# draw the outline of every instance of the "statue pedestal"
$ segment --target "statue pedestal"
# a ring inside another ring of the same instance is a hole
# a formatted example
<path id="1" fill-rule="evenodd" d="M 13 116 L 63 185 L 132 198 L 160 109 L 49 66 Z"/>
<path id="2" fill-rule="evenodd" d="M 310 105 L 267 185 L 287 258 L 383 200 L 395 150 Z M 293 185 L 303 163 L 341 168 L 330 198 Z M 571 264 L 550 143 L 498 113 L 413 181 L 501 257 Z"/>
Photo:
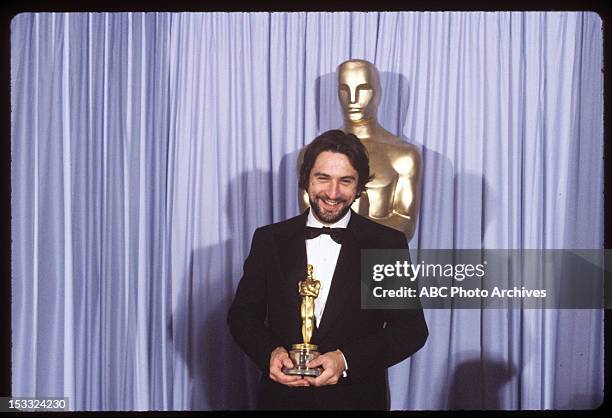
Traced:
<path id="1" fill-rule="evenodd" d="M 322 371 L 321 367 L 309 368 L 305 365 L 311 360 L 317 358 L 320 354 L 317 350 L 318 346 L 310 344 L 303 344 L 296 344 L 292 345 L 292 350 L 290 350 L 289 355 L 294 365 L 294 368 L 283 368 L 283 373 L 290 375 L 295 375 L 316 377 L 320 375 Z"/>

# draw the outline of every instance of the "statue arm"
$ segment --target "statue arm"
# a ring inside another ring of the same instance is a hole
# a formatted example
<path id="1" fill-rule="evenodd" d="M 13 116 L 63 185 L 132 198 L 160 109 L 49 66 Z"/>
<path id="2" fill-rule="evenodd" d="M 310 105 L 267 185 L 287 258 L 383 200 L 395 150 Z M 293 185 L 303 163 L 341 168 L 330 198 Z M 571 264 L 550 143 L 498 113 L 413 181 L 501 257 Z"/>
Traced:
<path id="1" fill-rule="evenodd" d="M 421 169 L 421 159 L 418 150 L 412 150 L 408 154 L 399 158 L 394 167 L 398 173 L 398 179 L 393 198 L 393 210 L 390 216 L 376 220 L 380 223 L 398 230 L 403 231 L 408 241 L 413 237 L 415 229 L 420 203 Z"/>
<path id="2" fill-rule="evenodd" d="M 415 219 L 408 216 L 397 213 L 394 211 L 392 214 L 384 218 L 377 218 L 375 219 L 377 223 L 384 225 L 403 232 L 409 242 L 412 237 L 414 233 L 415 227 L 416 222 L 412 220 Z"/>
<path id="3" fill-rule="evenodd" d="M 306 191 L 302 189 L 298 189 L 298 201 L 300 213 L 303 213 L 309 206 L 309 200 L 308 195 Z"/>

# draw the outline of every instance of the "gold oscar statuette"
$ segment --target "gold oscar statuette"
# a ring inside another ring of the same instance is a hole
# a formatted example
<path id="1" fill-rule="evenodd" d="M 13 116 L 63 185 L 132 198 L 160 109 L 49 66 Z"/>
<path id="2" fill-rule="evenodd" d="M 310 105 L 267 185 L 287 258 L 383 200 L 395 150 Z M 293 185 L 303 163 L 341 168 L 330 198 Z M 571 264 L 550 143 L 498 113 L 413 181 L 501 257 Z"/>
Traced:
<path id="1" fill-rule="evenodd" d="M 321 285 L 319 281 L 313 278 L 313 265 L 307 264 L 307 275 L 306 279 L 298 283 L 298 291 L 301 298 L 301 306 L 300 310 L 302 322 L 301 330 L 303 342 L 298 344 L 293 344 L 289 354 L 294 366 L 291 368 L 283 368 L 284 373 L 290 375 L 313 376 L 315 377 L 321 375 L 321 367 L 309 368 L 305 365 L 310 361 L 319 356 L 318 347 L 317 345 L 310 344 L 314 327 L 315 318 L 314 313 L 315 300 L 318 296 Z"/>

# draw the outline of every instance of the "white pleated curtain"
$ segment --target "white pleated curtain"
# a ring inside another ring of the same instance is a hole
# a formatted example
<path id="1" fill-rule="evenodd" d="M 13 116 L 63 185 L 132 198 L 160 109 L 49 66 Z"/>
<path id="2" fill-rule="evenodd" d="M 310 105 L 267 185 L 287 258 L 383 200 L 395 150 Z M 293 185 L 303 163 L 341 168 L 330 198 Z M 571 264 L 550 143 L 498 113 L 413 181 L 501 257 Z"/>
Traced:
<path id="1" fill-rule="evenodd" d="M 352 57 L 373 61 L 381 73 L 383 97 L 379 113 L 381 125 L 422 149 L 424 169 L 420 219 L 411 248 L 603 248 L 602 22 L 595 13 L 553 12 L 507 13 L 439 12 L 303 13 L 27 13 L 16 16 L 11 24 L 12 232 L 12 396 L 68 396 L 74 410 L 246 409 L 254 406 L 258 372 L 230 338 L 225 320 L 254 228 L 298 214 L 296 160 L 298 150 L 323 131 L 341 126 L 334 75 L 337 64 Z M 430 336 L 422 351 L 389 370 L 392 409 L 514 409 L 593 408 L 601 402 L 603 389 L 603 312 L 598 310 L 426 310 Z"/>

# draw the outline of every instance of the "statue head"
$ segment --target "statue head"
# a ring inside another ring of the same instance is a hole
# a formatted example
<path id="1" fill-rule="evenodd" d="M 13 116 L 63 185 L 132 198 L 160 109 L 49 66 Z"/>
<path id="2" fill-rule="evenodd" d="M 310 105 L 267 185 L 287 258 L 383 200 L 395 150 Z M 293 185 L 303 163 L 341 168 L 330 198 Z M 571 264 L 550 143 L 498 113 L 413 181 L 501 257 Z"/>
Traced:
<path id="1" fill-rule="evenodd" d="M 364 123 L 377 117 L 377 110 L 382 95 L 382 91 L 378 71 L 373 64 L 365 60 L 351 59 L 340 64 L 337 69 L 338 87 L 338 95 L 344 119 L 350 123 L 359 124 Z"/>

